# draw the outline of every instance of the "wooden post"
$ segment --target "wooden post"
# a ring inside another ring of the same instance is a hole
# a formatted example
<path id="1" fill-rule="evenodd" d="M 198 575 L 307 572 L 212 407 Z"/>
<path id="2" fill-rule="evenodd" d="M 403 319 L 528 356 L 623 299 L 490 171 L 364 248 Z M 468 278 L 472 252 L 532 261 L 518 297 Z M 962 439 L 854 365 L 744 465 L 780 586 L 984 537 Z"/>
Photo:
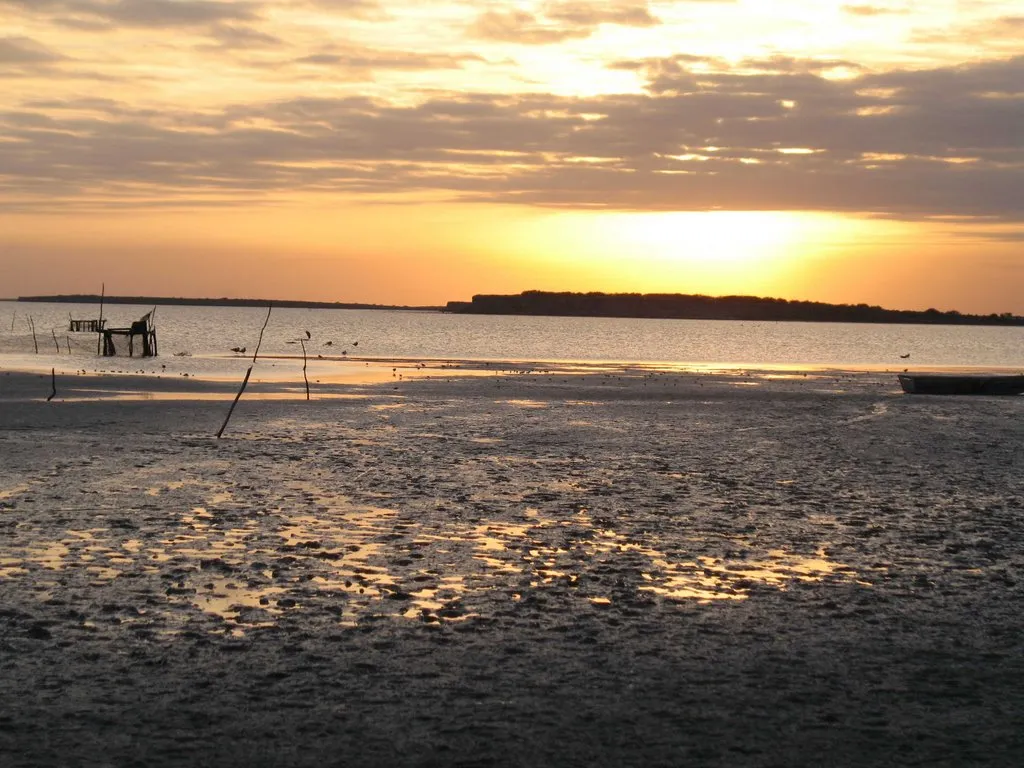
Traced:
<path id="1" fill-rule="evenodd" d="M 258 355 L 265 329 L 268 323 L 272 308 L 272 303 L 268 308 L 267 316 L 261 329 L 258 341 L 253 357 L 253 363 L 249 367 L 246 373 L 240 388 L 233 402 L 221 427 L 216 434 L 216 438 L 220 439 L 240 398 L 246 387 Z"/>
<path id="2" fill-rule="evenodd" d="M 55 345 L 57 354 L 59 355 L 60 353 L 60 348 L 59 343 L 55 334 L 55 330 L 51 328 L 51 332 Z"/>
<path id="3" fill-rule="evenodd" d="M 72 353 L 70 342 L 70 338 L 69 335 L 66 335 L 66 341 L 68 354 L 71 355 Z"/>
<path id="4" fill-rule="evenodd" d="M 55 373 L 55 368 L 51 368 L 51 394 L 47 398 L 47 402 L 50 402 L 56 394 Z"/>
<path id="5" fill-rule="evenodd" d="M 29 315 L 29 324 L 31 329 L 34 345 L 36 355 L 39 353 L 38 347 L 38 343 L 33 319 Z"/>
<path id="6" fill-rule="evenodd" d="M 303 339 L 299 339 L 303 354 L 303 373 L 306 396 L 307 402 L 310 398 L 309 384 L 307 374 L 307 357 L 305 345 Z"/>
<path id="7" fill-rule="evenodd" d="M 101 297 L 99 313 L 99 328 L 102 332 L 103 324 L 103 306 L 105 294 L 105 283 L 101 283 Z M 100 354 L 100 344 L 105 341 L 104 337 L 100 335 L 97 340 L 97 353 Z M 105 350 L 103 354 L 106 354 Z"/>

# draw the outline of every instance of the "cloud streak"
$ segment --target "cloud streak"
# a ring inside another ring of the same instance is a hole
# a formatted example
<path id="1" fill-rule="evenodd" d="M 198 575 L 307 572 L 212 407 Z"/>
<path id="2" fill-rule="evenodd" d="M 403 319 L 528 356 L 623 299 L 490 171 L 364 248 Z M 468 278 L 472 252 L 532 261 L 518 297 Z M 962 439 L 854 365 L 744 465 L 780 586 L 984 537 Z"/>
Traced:
<path id="1" fill-rule="evenodd" d="M 27 37 L 0 37 L 0 66 L 7 64 L 22 65 L 44 65 L 63 60 L 67 58 L 56 53 L 40 43 Z"/>
<path id="2" fill-rule="evenodd" d="M 0 0 L 0 5 L 12 6 L 24 12 L 51 16 L 61 23 L 81 23 L 103 27 L 160 28 L 195 27 L 221 22 L 249 22 L 257 20 L 260 4 L 253 2 L 230 2 L 226 0 Z"/>
<path id="3" fill-rule="evenodd" d="M 653 27 L 662 23 L 651 12 L 646 2 L 635 2 L 631 0 L 621 0 L 617 2 L 563 2 L 546 4 L 538 14 L 520 9 L 505 11 L 487 11 L 479 15 L 469 30 L 470 35 L 479 39 L 525 45 L 549 45 L 575 39 L 584 39 L 593 35 L 604 25 L 635 27 Z"/>

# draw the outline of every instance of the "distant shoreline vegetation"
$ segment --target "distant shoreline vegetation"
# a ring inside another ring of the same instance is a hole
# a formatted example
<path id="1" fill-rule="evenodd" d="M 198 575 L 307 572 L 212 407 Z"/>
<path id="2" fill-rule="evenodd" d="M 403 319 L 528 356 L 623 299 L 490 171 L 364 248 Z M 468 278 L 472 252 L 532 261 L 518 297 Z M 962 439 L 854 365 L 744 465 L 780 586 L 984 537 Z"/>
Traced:
<path id="1" fill-rule="evenodd" d="M 767 321 L 990 325 L 1024 326 L 1024 317 L 1010 313 L 978 315 L 932 309 L 922 311 L 886 309 L 865 304 L 850 305 L 745 296 L 713 296 L 676 294 L 618 294 L 528 291 L 515 295 L 475 295 L 470 302 L 449 301 L 444 311 L 452 313 L 475 314 L 570 316 Z"/>
<path id="2" fill-rule="evenodd" d="M 18 302 L 37 302 L 98 304 L 101 300 L 107 304 L 262 307 L 329 309 L 390 310 L 481 314 L 723 320 L 984 325 L 1005 326 L 1024 326 L 1024 317 L 1009 313 L 978 315 L 932 309 L 922 310 L 893 310 L 865 304 L 838 304 L 746 296 L 714 296 L 679 294 L 623 294 L 528 291 L 518 294 L 475 295 L 470 302 L 449 301 L 446 306 L 415 306 L 329 302 L 218 298 L 193 298 L 80 294 L 18 297 Z"/>
<path id="3" fill-rule="evenodd" d="M 266 307 L 270 305 L 280 308 L 391 310 L 418 311 L 442 311 L 442 306 L 407 306 L 353 303 L 220 298 L 177 298 L 142 296 L 104 296 L 89 294 L 73 295 L 31 296 L 18 297 L 16 301 L 23 302 L 70 303 L 97 304 L 102 301 L 106 304 L 170 305 L 236 307 Z"/>

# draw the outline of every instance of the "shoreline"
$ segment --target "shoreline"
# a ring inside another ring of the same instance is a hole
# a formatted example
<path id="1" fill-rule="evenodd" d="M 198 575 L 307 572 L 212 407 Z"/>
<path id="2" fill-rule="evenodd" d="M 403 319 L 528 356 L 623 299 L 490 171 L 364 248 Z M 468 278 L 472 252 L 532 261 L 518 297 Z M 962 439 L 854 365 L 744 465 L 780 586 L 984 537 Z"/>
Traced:
<path id="1" fill-rule="evenodd" d="M 899 374 L 1020 374 L 1021 368 L 1009 366 L 929 366 L 702 363 L 608 361 L 453 360 L 409 358 L 323 357 L 306 361 L 311 397 L 336 394 L 339 388 L 403 382 L 417 379 L 440 378 L 523 376 L 535 378 L 565 376 L 586 378 L 612 374 L 617 376 L 746 377 L 765 381 L 813 377 L 890 377 L 895 384 Z M 52 367 L 59 382 L 73 390 L 92 389 L 163 393 L 176 391 L 196 397 L 224 391 L 236 391 L 247 368 L 251 365 L 254 371 L 245 395 L 280 396 L 299 389 L 304 400 L 305 396 L 301 356 L 265 355 L 254 364 L 245 357 L 187 358 L 183 365 L 178 358 L 89 358 L 97 369 L 63 367 L 52 363 L 67 361 L 57 357 L 44 364 L 36 363 L 32 356 L 0 358 L 0 377 L 27 376 L 50 378 Z M 221 369 L 226 361 L 237 366 L 233 372 L 203 370 L 194 363 L 210 362 Z"/>

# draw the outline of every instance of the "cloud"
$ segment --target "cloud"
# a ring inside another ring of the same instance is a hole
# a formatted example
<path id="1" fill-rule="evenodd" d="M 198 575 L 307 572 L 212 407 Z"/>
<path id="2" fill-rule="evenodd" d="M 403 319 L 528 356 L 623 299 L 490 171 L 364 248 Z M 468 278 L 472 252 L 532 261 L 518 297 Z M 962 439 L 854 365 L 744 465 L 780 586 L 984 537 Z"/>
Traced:
<path id="1" fill-rule="evenodd" d="M 519 10 L 506 12 L 489 11 L 479 15 L 470 30 L 472 36 L 485 40 L 530 45 L 542 45 L 558 43 L 571 39 L 588 38 L 594 31 L 594 27 L 563 27 L 544 24 L 542 20 L 530 13 Z"/>
<path id="2" fill-rule="evenodd" d="M 376 0 L 298 0 L 296 4 L 348 17 L 370 20 L 382 20 L 390 18 L 390 14 L 383 8 L 381 3 Z"/>
<path id="3" fill-rule="evenodd" d="M 297 64 L 331 68 L 370 70 L 386 69 L 403 70 L 452 69 L 461 67 L 468 62 L 485 60 L 477 54 L 463 53 L 441 53 L 402 51 L 391 51 L 357 47 L 352 47 L 343 51 L 328 50 L 306 55 L 293 60 Z"/>
<path id="4" fill-rule="evenodd" d="M 905 8 L 896 8 L 881 6 L 862 4 L 857 5 L 846 5 L 842 6 L 842 11 L 849 15 L 865 17 L 871 17 L 897 14 L 902 15 L 908 12 Z"/>
<path id="5" fill-rule="evenodd" d="M 209 29 L 209 36 L 216 40 L 220 49 L 249 49 L 281 46 L 284 42 L 281 38 L 255 28 L 233 24 L 217 24 Z"/>
<path id="6" fill-rule="evenodd" d="M 66 57 L 56 53 L 40 43 L 27 37 L 0 37 L 0 65 L 8 64 L 21 65 L 31 65 L 48 64 L 64 60 Z"/>
<path id="7" fill-rule="evenodd" d="M 546 16 L 553 21 L 587 28 L 591 28 L 604 24 L 640 27 L 649 27 L 659 25 L 661 21 L 653 15 L 645 2 L 604 3 L 584 2 L 577 2 L 550 3 L 545 12 Z"/>
<path id="8" fill-rule="evenodd" d="M 980 48 L 990 55 L 998 55 L 1001 51 L 1012 55 L 1020 53 L 1024 35 L 1024 16 L 1003 16 L 965 23 L 959 23 L 948 27 L 918 30 L 911 38 L 913 43 L 936 46 L 963 45 Z"/>
<path id="9" fill-rule="evenodd" d="M 772 68 L 751 68 L 750 61 L 706 72 L 706 63 L 682 56 L 627 64 L 649 80 L 647 92 L 578 98 L 545 94 L 468 94 L 435 92 L 416 103 L 395 103 L 362 97 L 296 98 L 203 111 L 138 112 L 119 102 L 47 101 L 0 112 L 0 200 L 41 209 L 95 200 L 170 199 L 200 204 L 212 194 L 244 203 L 256 195 L 442 192 L 461 200 L 552 206 L 641 210 L 819 210 L 870 213 L 893 218 L 970 217 L 1024 223 L 1024 94 L 1024 57 L 953 67 L 866 73 L 836 79 L 822 62 L 776 61 Z"/>
<path id="10" fill-rule="evenodd" d="M 538 15 L 521 9 L 506 11 L 487 11 L 479 15 L 470 28 L 470 35 L 480 39 L 529 45 L 544 45 L 558 43 L 573 39 L 582 39 L 590 37 L 603 25 L 612 25 L 638 27 L 650 27 L 662 23 L 649 10 L 647 2 L 636 2 L 632 0 L 620 0 L 620 2 L 563 2 L 546 4 Z"/>
<path id="11" fill-rule="evenodd" d="M 250 22 L 258 19 L 260 4 L 255 2 L 229 2 L 225 0 L 0 0 L 0 5 L 14 6 L 27 12 L 50 15 L 57 14 L 55 21 L 65 25 L 85 28 L 122 27 L 169 28 L 202 26 L 222 22 Z"/>

